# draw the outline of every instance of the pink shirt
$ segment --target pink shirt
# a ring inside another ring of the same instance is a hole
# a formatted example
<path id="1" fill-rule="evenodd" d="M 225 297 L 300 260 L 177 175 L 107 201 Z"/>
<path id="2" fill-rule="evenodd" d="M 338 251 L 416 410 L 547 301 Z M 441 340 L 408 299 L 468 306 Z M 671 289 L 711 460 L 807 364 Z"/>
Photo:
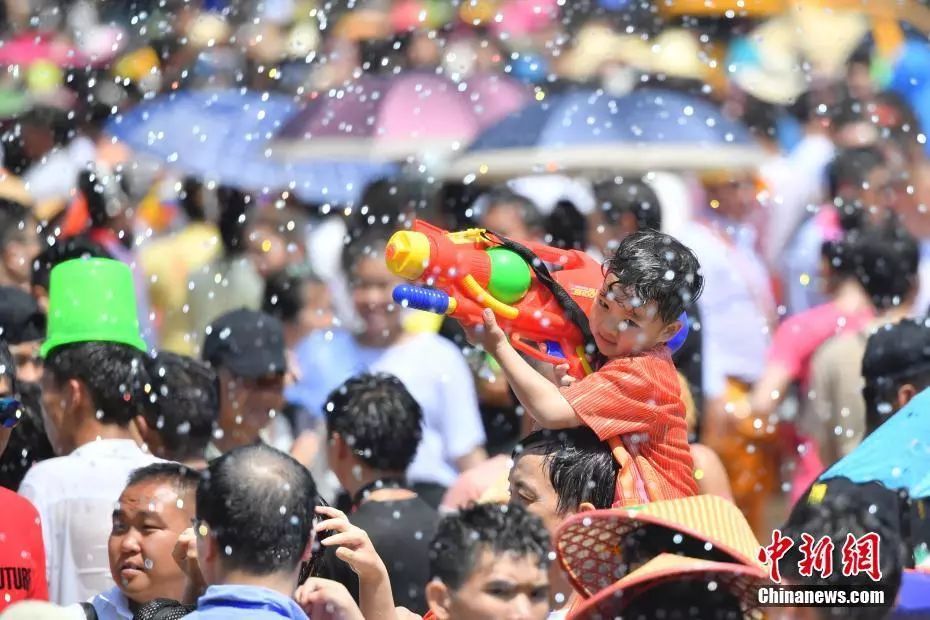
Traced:
<path id="1" fill-rule="evenodd" d="M 769 351 L 768 358 L 769 363 L 777 363 L 789 372 L 794 380 L 798 381 L 804 386 L 808 384 L 811 358 L 818 348 L 827 340 L 837 334 L 864 329 L 875 316 L 871 307 L 846 316 L 834 302 L 828 302 L 794 315 L 783 321 L 775 331 Z"/>

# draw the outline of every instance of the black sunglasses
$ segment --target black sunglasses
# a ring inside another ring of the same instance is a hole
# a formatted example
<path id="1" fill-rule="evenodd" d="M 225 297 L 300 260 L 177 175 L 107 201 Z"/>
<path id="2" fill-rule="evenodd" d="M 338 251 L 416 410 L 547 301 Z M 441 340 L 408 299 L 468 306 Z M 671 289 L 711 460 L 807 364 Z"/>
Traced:
<path id="1" fill-rule="evenodd" d="M 23 417 L 24 413 L 22 404 L 16 399 L 11 397 L 4 397 L 0 399 L 0 427 L 11 429 L 17 425 Z"/>

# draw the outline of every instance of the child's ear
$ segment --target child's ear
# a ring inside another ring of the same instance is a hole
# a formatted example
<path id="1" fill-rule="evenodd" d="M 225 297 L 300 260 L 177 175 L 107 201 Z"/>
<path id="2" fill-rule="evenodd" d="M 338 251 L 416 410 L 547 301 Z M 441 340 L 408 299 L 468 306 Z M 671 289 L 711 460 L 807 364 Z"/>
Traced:
<path id="1" fill-rule="evenodd" d="M 659 342 L 666 343 L 674 337 L 682 328 L 682 321 L 677 320 L 664 326 L 659 336 Z"/>
<path id="2" fill-rule="evenodd" d="M 451 610 L 451 597 L 447 586 L 436 578 L 428 583 L 425 590 L 426 600 L 429 608 L 437 620 L 446 620 L 450 618 Z"/>

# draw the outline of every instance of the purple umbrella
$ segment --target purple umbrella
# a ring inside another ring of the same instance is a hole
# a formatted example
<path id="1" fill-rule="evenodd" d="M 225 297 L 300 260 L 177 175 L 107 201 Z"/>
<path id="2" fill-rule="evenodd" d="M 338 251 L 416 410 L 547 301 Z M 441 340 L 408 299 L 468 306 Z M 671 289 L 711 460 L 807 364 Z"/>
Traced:
<path id="1" fill-rule="evenodd" d="M 467 78 L 459 88 L 468 99 L 479 121 L 482 130 L 494 124 L 508 115 L 524 107 L 531 100 L 531 94 L 526 85 L 514 79 L 503 75 L 491 73 L 483 73 Z"/>
<path id="2" fill-rule="evenodd" d="M 346 86 L 330 90 L 316 97 L 281 129 L 275 140 L 275 151 L 297 159 L 370 159 L 396 161 L 417 154 L 454 150 L 466 145 L 479 130 L 479 119 L 455 83 L 435 75 L 420 73 L 408 73 L 392 77 L 364 76 Z"/>

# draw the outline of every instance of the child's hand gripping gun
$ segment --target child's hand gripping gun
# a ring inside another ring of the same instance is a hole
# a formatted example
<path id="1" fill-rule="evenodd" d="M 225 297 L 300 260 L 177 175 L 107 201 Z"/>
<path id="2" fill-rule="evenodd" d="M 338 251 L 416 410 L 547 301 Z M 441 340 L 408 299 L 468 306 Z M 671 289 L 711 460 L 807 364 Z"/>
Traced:
<path id="1" fill-rule="evenodd" d="M 591 372 L 593 356 L 597 354 L 588 327 L 587 315 L 603 281 L 601 266 L 585 253 L 574 250 L 563 250 L 535 243 L 520 243 L 503 238 L 482 229 L 448 232 L 418 219 L 411 230 L 397 232 L 391 237 L 385 252 L 387 265 L 392 272 L 408 280 L 426 284 L 433 288 L 403 284 L 394 289 L 394 301 L 409 307 L 451 316 L 467 326 L 482 324 L 482 311 L 490 307 L 515 348 L 536 359 L 555 365 L 568 363 L 570 375 L 580 378 Z"/>

